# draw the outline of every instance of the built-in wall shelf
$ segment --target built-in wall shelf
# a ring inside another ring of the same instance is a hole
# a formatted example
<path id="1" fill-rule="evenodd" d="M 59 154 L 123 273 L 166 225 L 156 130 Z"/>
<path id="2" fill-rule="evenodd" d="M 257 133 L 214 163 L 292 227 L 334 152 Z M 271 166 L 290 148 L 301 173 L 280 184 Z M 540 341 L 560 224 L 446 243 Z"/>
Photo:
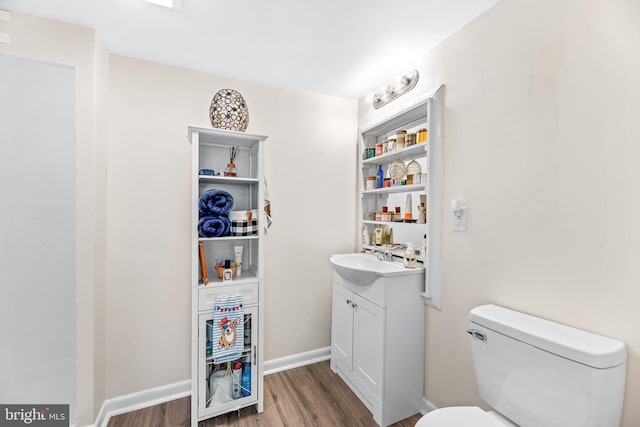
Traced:
<path id="1" fill-rule="evenodd" d="M 359 220 L 360 231 L 366 228 L 369 233 L 364 233 L 359 246 L 361 251 L 372 248 L 364 244 L 367 235 L 374 240 L 376 229 L 385 236 L 392 237 L 394 243 L 410 244 L 418 250 L 424 247 L 426 234 L 426 252 L 420 256 L 425 266 L 425 301 L 430 306 L 441 310 L 441 246 L 443 202 L 443 135 L 444 87 L 440 86 L 431 94 L 412 105 L 400 110 L 377 122 L 360 128 L 359 187 L 360 191 Z M 382 170 L 384 177 L 402 181 L 409 176 L 397 177 L 400 161 L 407 167 L 411 162 L 420 165 L 420 179 L 408 185 L 394 185 L 387 187 L 367 189 L 366 184 L 369 177 L 376 176 Z M 394 211 L 400 206 L 401 218 L 412 218 L 416 223 L 370 220 L 385 210 Z M 426 130 L 426 140 L 417 144 L 417 138 L 402 136 L 416 133 L 421 130 Z M 393 143 L 384 144 L 394 138 L 405 141 L 404 146 Z M 422 219 L 423 205 L 426 209 L 427 223 L 417 223 Z M 380 155 L 367 158 L 375 146 Z M 416 142 L 407 146 L 407 141 Z"/>
<path id="2" fill-rule="evenodd" d="M 428 148 L 428 144 L 422 143 L 420 144 L 416 144 L 405 148 L 382 154 L 382 155 L 367 159 L 363 160 L 363 164 L 372 164 L 387 163 L 391 162 L 396 159 L 404 159 L 408 157 L 417 156 L 426 156 Z"/>
<path id="3" fill-rule="evenodd" d="M 393 186 L 367 190 L 363 190 L 361 194 L 382 194 L 399 193 L 403 193 L 417 191 L 425 191 L 425 184 L 421 183 L 422 184 L 397 185 Z"/>
<path id="4" fill-rule="evenodd" d="M 427 223 L 408 222 L 400 221 L 382 221 L 366 220 L 361 221 L 363 224 L 382 225 L 386 225 L 392 227 L 398 226 L 399 227 L 409 227 L 413 228 L 417 227 L 421 227 L 425 228 L 427 225 Z"/>

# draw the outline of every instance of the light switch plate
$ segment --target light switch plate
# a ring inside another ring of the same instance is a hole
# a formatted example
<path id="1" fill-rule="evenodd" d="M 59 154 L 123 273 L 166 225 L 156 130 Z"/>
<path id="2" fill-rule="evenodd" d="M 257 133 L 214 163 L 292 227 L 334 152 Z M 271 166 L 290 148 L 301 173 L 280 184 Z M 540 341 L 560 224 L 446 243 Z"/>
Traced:
<path id="1" fill-rule="evenodd" d="M 10 44 L 10 34 L 5 32 L 0 32 L 0 43 Z"/>

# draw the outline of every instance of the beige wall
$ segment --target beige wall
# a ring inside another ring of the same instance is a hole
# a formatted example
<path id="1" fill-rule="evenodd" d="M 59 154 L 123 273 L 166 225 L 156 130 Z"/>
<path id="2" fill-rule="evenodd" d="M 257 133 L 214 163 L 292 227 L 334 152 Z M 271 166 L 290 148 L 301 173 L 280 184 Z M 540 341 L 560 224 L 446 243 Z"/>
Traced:
<path id="1" fill-rule="evenodd" d="M 466 327 L 469 309 L 479 304 L 495 303 L 626 341 L 629 354 L 623 426 L 640 426 L 640 407 L 634 403 L 640 399 L 640 309 L 640 228 L 635 216 L 640 209 L 640 167 L 640 128 L 637 124 L 640 113 L 640 48 L 640 3 L 634 0 L 587 1 L 571 0 L 518 1 L 505 0 L 443 43 L 419 62 L 421 77 L 418 87 L 399 104 L 440 83 L 445 83 L 444 206 L 457 197 L 469 207 L 469 232 L 454 234 L 446 208 L 443 238 L 443 312 L 427 309 L 426 398 L 437 406 L 478 404 Z M 360 100 L 360 123 L 371 121 L 385 112 L 374 113 L 365 100 Z"/>
<path id="2" fill-rule="evenodd" d="M 186 137 L 188 125 L 210 127 L 208 112 L 210 101 L 217 90 L 229 87 L 239 90 L 247 101 L 250 115 L 248 132 L 268 135 L 266 154 L 266 172 L 271 196 L 274 224 L 266 236 L 265 311 L 265 360 L 330 346 L 330 254 L 354 250 L 355 184 L 357 101 L 291 91 L 113 55 L 110 59 L 108 156 L 106 327 L 106 389 L 108 398 L 188 379 L 190 375 L 190 149 Z"/>
<path id="3" fill-rule="evenodd" d="M 94 419 L 94 339 L 95 325 L 94 318 L 96 261 L 95 257 L 97 228 L 96 211 L 98 201 L 106 196 L 96 186 L 97 172 L 96 167 L 97 157 L 96 114 L 98 106 L 105 99 L 98 99 L 96 92 L 96 74 L 103 71 L 96 59 L 96 36 L 94 30 L 18 13 L 11 12 L 11 23 L 3 23 L 2 31 L 10 32 L 11 44 L 0 44 L 0 53 L 74 66 L 76 70 L 77 140 L 77 233 L 77 342 L 77 401 L 79 425 L 92 423 Z"/>
<path id="4" fill-rule="evenodd" d="M 96 193 L 102 197 L 96 197 L 95 275 L 94 338 L 94 414 L 98 412 L 106 397 L 106 386 L 105 381 L 106 373 L 105 323 L 106 265 L 107 211 L 106 206 L 107 196 L 107 155 L 108 133 L 108 101 L 109 79 L 109 63 L 110 55 L 103 43 L 96 36 L 95 41 L 96 84 L 95 89 L 97 103 L 95 109 L 96 119 Z"/>

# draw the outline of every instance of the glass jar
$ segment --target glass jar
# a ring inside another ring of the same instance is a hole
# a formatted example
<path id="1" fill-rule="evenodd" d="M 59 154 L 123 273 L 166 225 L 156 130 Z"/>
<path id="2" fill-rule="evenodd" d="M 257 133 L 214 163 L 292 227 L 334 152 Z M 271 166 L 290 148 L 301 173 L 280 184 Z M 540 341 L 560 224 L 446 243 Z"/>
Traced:
<path id="1" fill-rule="evenodd" d="M 406 172 L 407 176 L 409 175 L 413 175 L 413 182 L 411 183 L 419 183 L 422 171 L 420 164 L 414 159 L 409 162 L 406 167 Z"/>
<path id="2" fill-rule="evenodd" d="M 371 190 L 376 188 L 376 176 L 366 176 L 365 179 L 365 189 L 367 190 Z"/>
<path id="3" fill-rule="evenodd" d="M 225 176 L 235 177 L 236 175 L 236 165 L 233 163 L 228 163 L 225 170 Z"/>
<path id="4" fill-rule="evenodd" d="M 407 130 L 398 130 L 395 137 L 396 139 L 396 149 L 404 148 L 405 146 L 405 139 L 407 134 Z"/>
<path id="5" fill-rule="evenodd" d="M 386 151 L 384 152 L 390 152 L 395 150 L 396 148 L 396 138 L 394 137 L 390 137 L 387 139 L 386 146 Z"/>

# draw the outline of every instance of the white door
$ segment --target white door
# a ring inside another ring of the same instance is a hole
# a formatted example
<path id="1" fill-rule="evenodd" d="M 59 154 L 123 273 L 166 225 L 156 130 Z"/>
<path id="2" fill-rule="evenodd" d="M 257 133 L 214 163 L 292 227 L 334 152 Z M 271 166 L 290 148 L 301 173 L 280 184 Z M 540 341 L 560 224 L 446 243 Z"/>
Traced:
<path id="1" fill-rule="evenodd" d="M 353 320 L 353 372 L 378 398 L 382 399 L 383 359 L 383 354 L 385 343 L 384 325 L 385 321 L 385 310 L 358 295 L 354 295 Z"/>
<path id="2" fill-rule="evenodd" d="M 353 303 L 354 294 L 350 291 L 334 282 L 333 284 L 332 303 L 332 341 L 331 354 L 332 362 L 339 365 L 349 373 L 352 368 L 353 325 Z"/>
<path id="3" fill-rule="evenodd" d="M 69 425 L 76 424 L 76 217 L 75 69 L 69 67 L 0 55 L 0 334 L 2 341 L 0 356 L 0 402 L 30 405 L 61 404 L 70 406 Z"/>

